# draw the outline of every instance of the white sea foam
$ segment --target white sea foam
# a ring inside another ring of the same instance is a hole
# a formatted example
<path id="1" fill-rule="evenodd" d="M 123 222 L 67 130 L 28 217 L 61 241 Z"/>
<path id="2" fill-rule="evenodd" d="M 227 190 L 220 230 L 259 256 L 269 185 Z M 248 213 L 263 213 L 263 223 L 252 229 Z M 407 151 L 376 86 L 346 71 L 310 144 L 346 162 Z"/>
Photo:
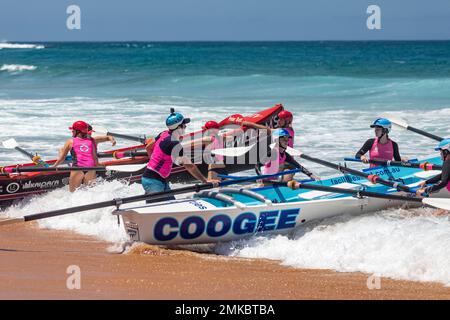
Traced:
<path id="1" fill-rule="evenodd" d="M 130 186 L 118 181 L 106 182 L 104 181 L 91 188 L 82 188 L 73 193 L 68 192 L 67 187 L 53 191 L 41 196 L 28 199 L 17 205 L 7 209 L 1 214 L 10 217 L 20 217 L 26 214 L 35 213 L 71 207 L 109 200 L 114 198 L 142 194 L 143 192 L 142 187 L 136 183 Z M 108 208 L 99 209 L 39 220 L 39 227 L 44 228 L 74 231 L 85 235 L 94 236 L 105 241 L 116 242 L 127 240 L 127 236 L 122 226 L 118 227 L 117 217 L 110 214 L 114 207 L 106 207 Z"/>
<path id="2" fill-rule="evenodd" d="M 36 66 L 30 65 L 26 65 L 8 64 L 3 64 L 1 68 L 0 66 L 0 71 L 5 71 L 13 73 L 24 71 L 29 71 L 36 70 L 37 68 Z"/>
<path id="3" fill-rule="evenodd" d="M 0 50 L 3 49 L 43 49 L 46 47 L 43 45 L 31 44 L 27 44 L 11 43 L 0 42 Z"/>
<path id="4" fill-rule="evenodd" d="M 440 282 L 450 287 L 450 222 L 448 217 L 442 217 L 438 218 L 431 215 L 428 210 L 420 209 L 409 210 L 391 209 L 376 214 L 359 216 L 341 216 L 318 222 L 298 231 L 293 237 L 282 236 L 266 237 L 259 237 L 244 241 L 216 246 L 216 251 L 221 254 L 251 258 L 262 258 L 280 260 L 283 265 L 301 268 L 328 269 L 344 272 L 363 272 L 396 279 Z"/>

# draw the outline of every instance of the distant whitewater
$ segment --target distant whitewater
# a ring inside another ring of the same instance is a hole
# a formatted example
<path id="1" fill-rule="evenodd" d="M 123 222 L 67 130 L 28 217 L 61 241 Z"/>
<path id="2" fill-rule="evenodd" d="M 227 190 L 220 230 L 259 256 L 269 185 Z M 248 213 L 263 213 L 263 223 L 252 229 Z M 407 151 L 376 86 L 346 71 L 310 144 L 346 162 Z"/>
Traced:
<path id="1" fill-rule="evenodd" d="M 29 71 L 36 70 L 37 68 L 36 66 L 30 65 L 23 65 L 9 64 L 5 64 L 0 67 L 0 71 L 14 72 Z"/>
<path id="2" fill-rule="evenodd" d="M 44 45 L 28 44 L 10 43 L 0 42 L 0 50 L 3 49 L 44 49 L 45 47 Z"/>

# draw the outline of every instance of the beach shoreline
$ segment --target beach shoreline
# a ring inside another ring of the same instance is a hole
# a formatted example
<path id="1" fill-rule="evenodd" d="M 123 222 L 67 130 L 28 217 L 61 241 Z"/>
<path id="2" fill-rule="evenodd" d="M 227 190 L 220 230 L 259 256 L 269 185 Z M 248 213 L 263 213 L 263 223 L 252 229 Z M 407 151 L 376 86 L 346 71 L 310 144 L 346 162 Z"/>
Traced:
<path id="1" fill-rule="evenodd" d="M 169 249 L 142 244 L 136 245 L 127 253 L 113 253 L 112 244 L 94 238 L 66 231 L 39 229 L 36 223 L 3 226 L 0 235 L 0 299 L 140 299 L 163 300 L 274 300 L 329 299 L 450 299 L 450 288 L 438 283 L 403 281 L 381 278 L 377 290 L 378 283 L 372 281 L 375 285 L 373 289 L 368 289 L 368 274 L 335 272 L 330 270 L 299 269 L 283 266 L 277 261 L 228 257 L 182 250 Z M 74 275 L 66 273 L 70 266 L 78 266 L 80 271 L 80 289 L 67 289 L 68 278 Z"/>

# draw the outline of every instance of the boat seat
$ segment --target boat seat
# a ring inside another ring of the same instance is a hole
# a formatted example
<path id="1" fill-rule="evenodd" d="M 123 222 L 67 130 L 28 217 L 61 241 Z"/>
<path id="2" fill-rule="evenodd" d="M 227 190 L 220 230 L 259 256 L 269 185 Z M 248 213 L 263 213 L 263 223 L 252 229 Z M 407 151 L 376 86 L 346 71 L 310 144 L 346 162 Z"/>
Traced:
<path id="1" fill-rule="evenodd" d="M 257 200 L 268 205 L 272 205 L 272 201 L 264 196 L 256 192 L 247 189 L 241 188 L 233 188 L 229 187 L 231 188 L 223 188 L 219 190 L 219 191 L 223 193 L 234 194 L 238 194 L 246 196 Z"/>
<path id="2" fill-rule="evenodd" d="M 339 194 L 337 193 L 322 191 L 307 191 L 309 192 L 305 192 L 298 194 L 298 197 L 306 200 L 310 200 L 316 198 L 334 194 Z M 361 185 L 357 184 L 347 183 L 341 183 L 331 186 L 333 187 L 345 189 L 352 189 L 354 190 L 361 189 Z"/>
<path id="3" fill-rule="evenodd" d="M 241 209 L 246 208 L 246 205 L 240 202 L 225 194 L 215 191 L 202 191 L 197 193 L 193 196 L 198 198 L 200 197 L 218 200 L 227 204 L 233 205 Z"/>

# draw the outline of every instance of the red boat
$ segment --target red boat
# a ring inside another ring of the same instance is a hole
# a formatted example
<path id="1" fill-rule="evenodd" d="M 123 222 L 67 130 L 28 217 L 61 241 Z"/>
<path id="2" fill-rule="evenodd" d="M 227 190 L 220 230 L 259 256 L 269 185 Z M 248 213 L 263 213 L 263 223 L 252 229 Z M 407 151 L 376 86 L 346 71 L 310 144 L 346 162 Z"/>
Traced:
<path id="1" fill-rule="evenodd" d="M 70 172 L 65 172 L 39 172 L 4 174 L 0 175 L 0 208 L 6 207 L 10 205 L 14 202 L 30 196 L 50 191 L 68 185 Z M 142 144 L 130 147 L 104 152 L 98 155 L 102 158 L 112 158 L 102 162 L 105 166 L 117 165 L 142 164 L 148 162 L 148 157 Z M 273 107 L 243 118 L 243 120 L 266 125 L 273 128 L 278 120 L 277 115 L 283 108 L 282 104 L 278 104 Z M 126 172 L 112 171 L 98 172 L 98 176 L 108 180 L 113 180 L 120 179 L 128 181 L 129 183 L 140 182 L 144 169 L 134 172 Z M 188 182 L 193 180 L 193 177 L 187 172 L 183 166 L 175 165 L 169 178 L 170 182 Z M 250 164 L 240 161 L 233 161 L 240 164 L 227 165 L 228 172 L 236 172 L 250 169 L 254 167 L 254 164 Z M 233 143 L 242 145 L 244 141 L 236 141 L 236 139 L 246 139 L 247 144 L 258 137 L 253 137 L 245 135 L 241 135 L 242 137 L 236 136 Z M 233 124 L 237 115 L 233 115 L 221 121 L 219 124 L 222 127 Z M 18 168 L 35 167 L 34 162 L 25 164 L 6 166 L 3 168 Z M 201 136 L 202 131 L 187 134 L 183 140 L 188 138 L 195 139 L 196 136 Z M 208 166 L 205 162 L 198 165 L 202 173 L 206 175 Z M 48 164 L 53 164 L 56 160 L 45 161 Z"/>

